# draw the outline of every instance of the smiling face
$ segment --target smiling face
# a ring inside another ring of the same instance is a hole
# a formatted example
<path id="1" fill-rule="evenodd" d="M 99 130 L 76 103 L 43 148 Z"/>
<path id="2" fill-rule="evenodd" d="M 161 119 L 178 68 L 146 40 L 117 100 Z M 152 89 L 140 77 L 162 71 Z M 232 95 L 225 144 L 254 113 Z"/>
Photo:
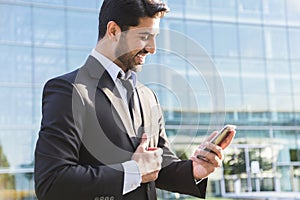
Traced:
<path id="1" fill-rule="evenodd" d="M 145 17 L 140 19 L 139 26 L 129 27 L 128 31 L 122 32 L 119 38 L 118 44 L 116 46 L 115 51 L 115 55 L 116 59 L 114 61 L 117 65 L 121 67 L 124 72 L 131 70 L 136 72 L 141 70 L 142 66 L 145 62 L 146 56 L 149 54 L 154 54 L 156 50 L 156 36 L 158 35 L 160 18 L 155 18 Z"/>

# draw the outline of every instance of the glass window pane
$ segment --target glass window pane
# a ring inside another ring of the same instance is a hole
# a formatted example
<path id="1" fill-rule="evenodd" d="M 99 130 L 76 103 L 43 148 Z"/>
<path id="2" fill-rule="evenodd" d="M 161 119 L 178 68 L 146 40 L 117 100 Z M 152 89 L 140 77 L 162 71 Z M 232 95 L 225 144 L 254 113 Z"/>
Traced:
<path id="1" fill-rule="evenodd" d="M 240 89 L 240 85 L 241 87 L 239 72 L 240 72 L 239 68 L 239 64 L 238 60 L 233 59 L 217 58 L 215 59 L 214 59 L 217 68 L 223 81 L 225 92 L 225 94 L 240 94 L 241 90 Z"/>
<path id="2" fill-rule="evenodd" d="M 261 15 L 262 9 L 261 0 L 237 0 L 238 12 L 239 21 L 256 23 L 260 23 L 261 21 Z"/>
<path id="3" fill-rule="evenodd" d="M 267 90 L 266 85 L 267 85 L 266 81 L 265 70 L 264 62 L 259 60 L 242 59 L 241 64 L 242 75 L 243 85 L 243 92 L 246 94 L 267 94 Z"/>
<path id="4" fill-rule="evenodd" d="M 60 75 L 66 71 L 65 50 L 63 49 L 55 49 L 39 48 L 35 48 L 34 50 L 35 54 L 34 67 L 35 65 L 34 78 L 34 83 L 44 83 L 50 78 Z"/>
<path id="5" fill-rule="evenodd" d="M 185 32 L 184 31 L 184 28 L 185 24 L 182 20 L 174 19 L 169 19 L 167 18 L 161 21 L 161 27 L 163 29 L 167 29 L 168 31 L 168 29 L 180 32 L 181 33 Z M 160 36 L 159 34 L 158 38 Z"/>
<path id="6" fill-rule="evenodd" d="M 264 37 L 265 41 L 266 54 L 267 58 L 286 59 L 288 58 L 288 53 L 287 40 L 286 29 L 284 28 L 267 27 L 269 26 L 265 27 Z"/>
<path id="7" fill-rule="evenodd" d="M 100 0 L 94 1 L 96 0 L 83 0 L 85 1 L 79 0 L 65 0 L 66 6 L 75 7 L 85 8 L 89 8 L 98 9 L 97 1 L 98 1 Z M 102 2 L 101 3 L 102 5 Z"/>
<path id="8" fill-rule="evenodd" d="M 285 16 L 285 0 L 264 0 L 262 1 L 263 7 L 263 16 L 264 22 L 266 22 L 268 24 L 285 24 L 286 19 Z"/>
<path id="9" fill-rule="evenodd" d="M 1 82 L 22 83 L 31 83 L 32 79 L 32 51 L 31 47 L 14 46 L 4 45 L 0 45 L 0 64 L 1 62 L 0 69 L 1 70 L 0 77 L 0 84 Z M 12 55 L 12 51 L 14 55 L 13 57 Z"/>
<path id="10" fill-rule="evenodd" d="M 15 130 L 11 131 L 7 131 L 1 130 L 0 137 L 1 144 L 4 152 L 6 156 L 10 167 L 13 168 L 20 168 L 21 165 L 30 165 L 30 163 L 32 167 L 33 159 L 33 152 L 34 146 L 32 145 L 35 140 L 36 135 L 31 133 L 33 131 Z"/>
<path id="11" fill-rule="evenodd" d="M 74 50 L 72 49 L 68 50 L 67 54 L 68 58 L 68 63 L 67 70 L 70 71 L 78 68 L 82 66 L 85 62 L 87 58 L 91 52 L 91 50 L 90 48 L 86 50 Z"/>
<path id="12" fill-rule="evenodd" d="M 300 59 L 300 28 L 290 28 L 289 31 L 289 39 L 290 53 L 290 57 L 293 59 Z"/>
<path id="13" fill-rule="evenodd" d="M 209 1 L 211 0 L 200 0 L 202 1 L 196 0 L 189 0 L 188 3 L 185 4 L 185 13 L 187 18 L 205 19 L 210 19 L 210 5 Z M 187 2 L 186 0 L 185 2 Z"/>
<path id="14" fill-rule="evenodd" d="M 166 15 L 169 17 L 175 17 L 173 16 L 179 17 L 183 17 L 184 13 L 185 3 L 185 1 L 181 0 L 167 0 L 165 1 L 169 7 L 171 11 L 171 12 Z"/>
<path id="15" fill-rule="evenodd" d="M 25 0 L 27 1 L 39 3 L 48 4 L 59 5 L 63 6 L 64 5 L 64 1 L 66 0 Z"/>
<path id="16" fill-rule="evenodd" d="M 269 98 L 270 104 L 270 109 L 271 111 L 288 112 L 293 112 L 293 99 L 291 95 L 289 94 L 270 94 Z"/>
<path id="17" fill-rule="evenodd" d="M 211 55 L 212 53 L 212 41 L 211 34 L 212 36 L 211 29 L 211 24 L 206 22 L 187 21 L 186 20 L 185 26 L 186 24 L 186 34 L 193 39 L 198 42 L 201 46 L 203 48 Z"/>
<path id="18" fill-rule="evenodd" d="M 23 87 L 18 88 L 14 87 L 0 87 L 0 97 L 1 101 L 0 108 L 1 112 L 0 113 L 0 124 L 3 125 L 11 125 L 15 126 L 20 125 L 31 125 L 32 123 L 32 88 L 29 88 L 25 86 Z"/>
<path id="19" fill-rule="evenodd" d="M 98 16 L 96 12 L 92 12 L 74 11 L 68 10 L 67 13 L 67 21 L 68 25 L 67 30 L 68 45 L 71 46 L 78 46 L 87 47 L 91 48 L 95 46 L 97 42 L 98 32 Z"/>
<path id="20" fill-rule="evenodd" d="M 44 8 L 34 7 L 33 11 L 34 21 L 34 40 L 35 44 L 40 45 L 65 45 L 65 23 L 64 10 L 54 9 Z"/>
<path id="21" fill-rule="evenodd" d="M 242 57 L 260 57 L 258 58 L 264 57 L 264 52 L 262 34 L 262 28 L 259 26 L 241 25 L 239 26 L 240 46 L 240 53 Z"/>
<path id="22" fill-rule="evenodd" d="M 31 12 L 30 7 L 25 6 L 21 6 L 11 5 L 0 4 L 0 41 L 13 41 L 18 42 L 27 43 L 31 42 L 32 29 L 31 24 Z"/>
<path id="23" fill-rule="evenodd" d="M 238 56 L 237 34 L 236 26 L 234 24 L 218 23 L 213 23 L 213 44 L 214 53 L 215 55 L 226 56 Z"/>
<path id="24" fill-rule="evenodd" d="M 294 26 L 299 26 L 300 24 L 300 1 L 298 0 L 286 0 L 287 6 L 287 12 L 288 24 Z"/>
<path id="25" fill-rule="evenodd" d="M 236 5 L 236 0 L 211 0 L 211 4 L 212 14 L 213 20 L 232 21 L 231 22 L 236 20 L 236 10 L 237 12 Z"/>
<path id="26" fill-rule="evenodd" d="M 300 95 L 300 62 L 292 62 L 291 65 L 291 70 L 293 85 L 293 93 L 297 95 Z M 300 107 L 300 104 L 299 105 Z"/>
<path id="27" fill-rule="evenodd" d="M 279 95 L 280 94 L 284 95 L 288 94 L 290 95 L 292 91 L 291 90 L 291 79 L 289 67 L 289 63 L 286 61 L 278 61 L 268 60 L 267 63 L 268 89 L 270 94 L 275 94 Z"/>

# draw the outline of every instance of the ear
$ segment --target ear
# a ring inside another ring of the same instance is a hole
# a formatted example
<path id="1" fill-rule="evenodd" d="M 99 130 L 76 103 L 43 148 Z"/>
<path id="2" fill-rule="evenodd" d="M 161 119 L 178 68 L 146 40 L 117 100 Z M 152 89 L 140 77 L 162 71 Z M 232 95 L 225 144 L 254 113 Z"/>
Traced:
<path id="1" fill-rule="evenodd" d="M 107 27 L 107 33 L 106 33 L 109 39 L 113 40 L 114 41 L 118 41 L 121 33 L 121 29 L 117 23 L 113 21 L 109 21 L 111 22 L 108 22 Z"/>

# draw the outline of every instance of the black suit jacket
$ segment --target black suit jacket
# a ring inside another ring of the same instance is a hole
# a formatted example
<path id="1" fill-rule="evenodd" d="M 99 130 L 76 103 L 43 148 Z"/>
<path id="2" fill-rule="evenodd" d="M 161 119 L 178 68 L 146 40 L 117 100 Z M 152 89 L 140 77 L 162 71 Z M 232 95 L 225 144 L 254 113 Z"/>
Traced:
<path id="1" fill-rule="evenodd" d="M 133 128 L 129 112 L 108 73 L 94 57 L 90 56 L 84 66 L 72 72 L 48 81 L 44 87 L 42 107 L 42 121 L 35 152 L 35 184 L 37 197 L 41 200 L 74 200 L 105 199 L 156 200 L 155 186 L 167 190 L 193 195 L 199 197 L 205 197 L 207 180 L 203 180 L 200 184 L 196 185 L 193 178 L 191 161 L 181 161 L 170 150 L 164 127 L 163 116 L 155 95 L 150 89 L 138 83 L 137 90 L 141 106 L 143 122 L 139 134 L 143 132 L 151 133 L 149 147 L 159 147 L 163 149 L 163 166 L 158 179 L 154 182 L 143 184 L 135 190 L 125 195 L 122 195 L 124 173 L 121 163 L 130 160 L 133 153 L 140 142 Z"/>

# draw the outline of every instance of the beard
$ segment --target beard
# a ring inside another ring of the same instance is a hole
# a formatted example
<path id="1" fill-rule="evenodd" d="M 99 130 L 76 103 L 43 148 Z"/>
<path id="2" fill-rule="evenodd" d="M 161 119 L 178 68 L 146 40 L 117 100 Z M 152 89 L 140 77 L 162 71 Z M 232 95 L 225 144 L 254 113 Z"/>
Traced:
<path id="1" fill-rule="evenodd" d="M 148 52 L 144 49 L 141 50 L 137 52 L 135 51 L 130 51 L 127 41 L 124 37 L 123 32 L 120 38 L 120 41 L 117 46 L 115 52 L 116 59 L 115 62 L 118 65 L 126 72 L 126 71 L 131 70 L 135 72 L 138 72 L 142 70 L 142 68 L 143 62 L 137 61 L 140 55 L 143 54 L 147 54 Z"/>

